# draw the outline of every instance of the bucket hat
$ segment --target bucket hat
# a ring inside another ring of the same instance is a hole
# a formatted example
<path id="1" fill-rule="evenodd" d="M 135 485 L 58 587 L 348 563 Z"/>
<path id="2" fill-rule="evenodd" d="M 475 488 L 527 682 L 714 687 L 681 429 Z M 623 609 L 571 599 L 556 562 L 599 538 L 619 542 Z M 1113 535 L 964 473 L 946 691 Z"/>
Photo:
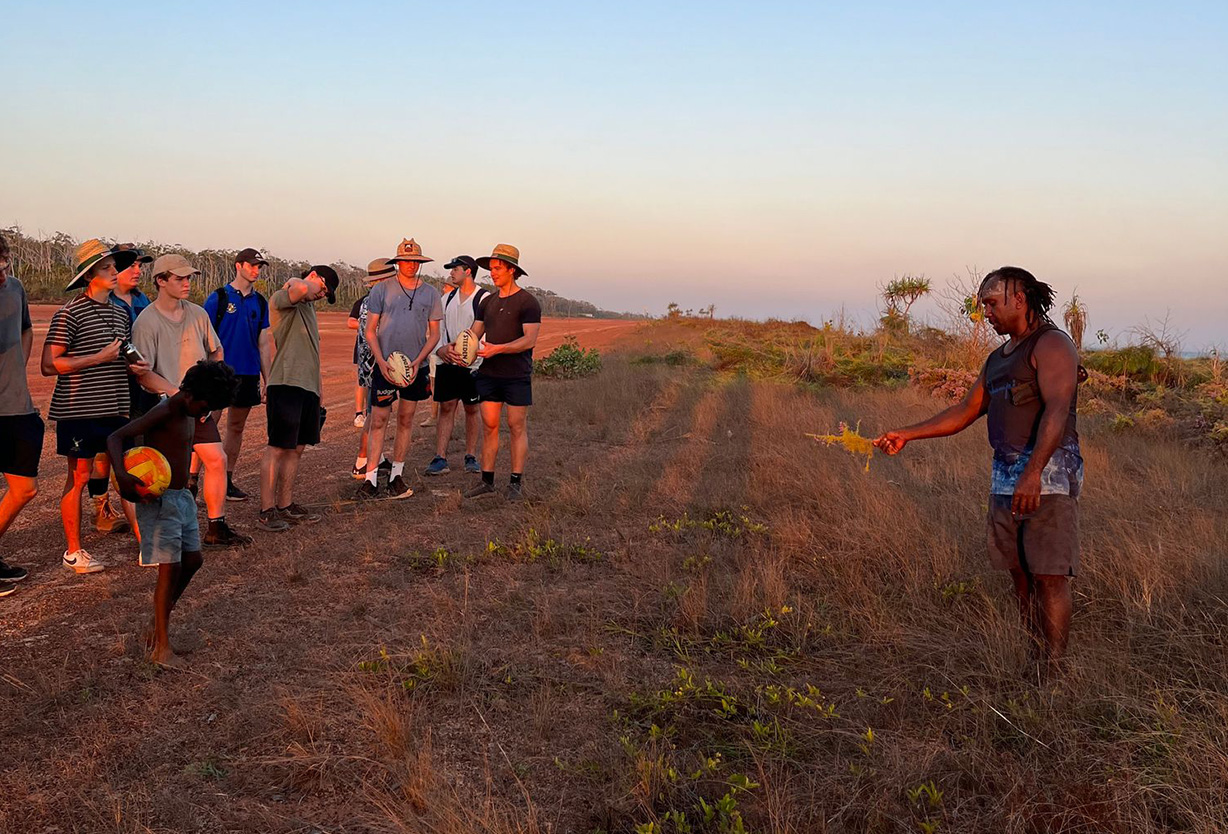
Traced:
<path id="1" fill-rule="evenodd" d="M 84 242 L 77 247 L 74 258 L 74 278 L 65 288 L 66 293 L 86 286 L 88 282 L 85 278 L 90 269 L 105 258 L 114 254 L 116 250 L 112 247 L 97 239 L 91 239 Z"/>

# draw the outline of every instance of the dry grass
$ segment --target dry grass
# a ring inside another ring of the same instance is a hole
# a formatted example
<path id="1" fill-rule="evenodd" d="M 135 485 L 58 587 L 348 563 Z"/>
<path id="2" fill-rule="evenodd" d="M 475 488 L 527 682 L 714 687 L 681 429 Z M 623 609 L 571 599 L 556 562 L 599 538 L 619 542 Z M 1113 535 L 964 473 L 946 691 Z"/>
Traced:
<path id="1" fill-rule="evenodd" d="M 0 831 L 555 832 L 894 832 L 1221 831 L 1228 816 L 1228 473 L 1221 464 L 1173 441 L 1112 432 L 1107 416 L 1082 422 L 1089 477 L 1082 505 L 1084 569 L 1078 580 L 1070 672 L 1059 684 L 1039 687 L 1002 577 L 985 568 L 983 523 L 989 454 L 981 426 L 951 440 L 916 444 L 865 472 L 862 461 L 804 436 L 859 421 L 866 436 L 942 405 L 914 389 L 813 390 L 713 372 L 702 364 L 637 363 L 607 355 L 600 376 L 541 385 L 532 423 L 534 504 L 475 508 L 423 489 L 411 502 L 336 512 L 325 526 L 254 555 L 209 559 L 176 630 L 192 642 L 196 676 L 153 674 L 117 643 L 144 611 L 147 577 L 115 574 L 106 593 L 51 596 L 20 635 L 47 639 L 0 645 L 0 715 L 6 734 L 0 765 Z M 348 447 L 308 455 L 323 484 L 343 483 Z M 696 351 L 703 333 L 656 331 L 652 352 Z M 99 637 L 60 623 L 103 622 Z"/>

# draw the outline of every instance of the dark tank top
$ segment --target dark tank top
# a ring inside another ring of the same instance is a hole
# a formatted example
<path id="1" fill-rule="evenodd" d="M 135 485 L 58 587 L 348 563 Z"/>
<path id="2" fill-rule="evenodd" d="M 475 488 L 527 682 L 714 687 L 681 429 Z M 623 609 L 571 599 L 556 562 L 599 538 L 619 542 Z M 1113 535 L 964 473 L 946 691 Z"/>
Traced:
<path id="1" fill-rule="evenodd" d="M 1037 340 L 1046 333 L 1059 329 L 1054 324 L 1044 323 L 1035 332 L 1014 345 L 1014 349 L 1008 355 L 1005 344 L 993 352 L 986 361 L 984 372 L 987 390 L 990 398 L 987 418 L 989 441 L 994 450 L 995 458 L 1010 463 L 1023 453 L 1030 453 L 1035 446 L 1044 405 L 1032 359 Z M 1078 450 L 1078 437 L 1076 425 L 1077 390 L 1070 403 L 1063 437 L 1058 448 Z"/>

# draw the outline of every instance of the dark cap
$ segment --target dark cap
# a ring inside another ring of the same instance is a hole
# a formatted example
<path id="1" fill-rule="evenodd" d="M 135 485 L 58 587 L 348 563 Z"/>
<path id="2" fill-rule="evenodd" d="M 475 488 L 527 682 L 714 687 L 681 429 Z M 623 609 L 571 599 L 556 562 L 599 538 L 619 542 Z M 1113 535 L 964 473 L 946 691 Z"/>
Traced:
<path id="1" fill-rule="evenodd" d="M 336 272 L 332 267 L 325 265 L 316 265 L 311 267 L 307 274 L 314 272 L 326 284 L 328 302 L 332 305 L 336 300 L 336 290 L 339 285 L 339 277 Z"/>
<path id="2" fill-rule="evenodd" d="M 244 263 L 249 263 L 267 266 L 268 262 L 260 252 L 256 249 L 248 247 L 238 252 L 235 259 L 235 264 Z"/>
<path id="3" fill-rule="evenodd" d="M 136 263 L 148 263 L 154 260 L 152 256 L 145 253 L 141 249 L 130 243 L 125 243 L 114 246 L 113 255 L 117 272 L 124 271 Z"/>
<path id="4" fill-rule="evenodd" d="M 464 267 L 469 269 L 472 275 L 476 275 L 478 271 L 478 265 L 475 259 L 467 255 L 459 255 L 444 265 L 444 268 L 449 270 L 456 267 Z"/>

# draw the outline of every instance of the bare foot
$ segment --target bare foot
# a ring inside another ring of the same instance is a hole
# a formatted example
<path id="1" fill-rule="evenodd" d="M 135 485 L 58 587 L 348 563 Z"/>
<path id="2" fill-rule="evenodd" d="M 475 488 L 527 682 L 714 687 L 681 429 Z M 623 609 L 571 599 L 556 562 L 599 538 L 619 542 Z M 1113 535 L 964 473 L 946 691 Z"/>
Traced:
<path id="1" fill-rule="evenodd" d="M 174 653 L 168 645 L 161 647 L 156 647 L 150 652 L 149 659 L 154 664 L 171 669 L 185 669 L 187 665 L 186 661 Z"/>

